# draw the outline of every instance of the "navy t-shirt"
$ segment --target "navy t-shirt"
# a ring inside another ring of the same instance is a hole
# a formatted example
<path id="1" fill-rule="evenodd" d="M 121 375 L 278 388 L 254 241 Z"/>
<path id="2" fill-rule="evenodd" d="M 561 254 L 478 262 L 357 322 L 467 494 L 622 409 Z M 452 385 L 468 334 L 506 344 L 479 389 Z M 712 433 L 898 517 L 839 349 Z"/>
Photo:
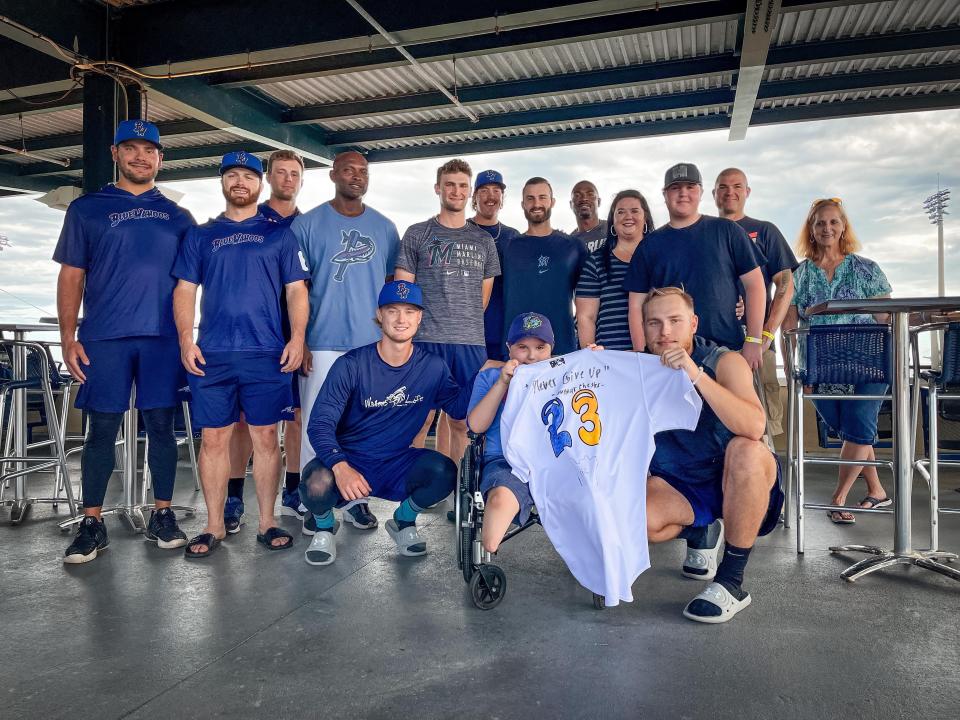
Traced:
<path id="1" fill-rule="evenodd" d="M 744 341 L 744 332 L 735 310 L 740 292 L 740 277 L 761 265 L 764 260 L 759 254 L 743 229 L 731 220 L 703 215 L 695 224 L 679 229 L 665 225 L 646 236 L 634 253 L 623 287 L 629 292 L 648 293 L 653 287 L 682 286 L 694 299 L 695 311 L 699 318 L 698 334 L 732 349 L 740 350 Z"/>
<path id="2" fill-rule="evenodd" d="M 503 288 L 502 276 L 495 276 L 492 292 L 484 314 L 485 340 L 488 346 L 493 345 L 501 346 L 504 331 L 503 327 L 504 321 Z M 499 251 L 499 243 L 520 235 L 519 231 L 500 222 L 490 226 L 480 224 L 471 219 L 467 221 L 491 235 Z M 500 357 L 496 357 L 492 359 L 506 359 Z M 501 351 L 501 355 L 505 355 L 505 351 Z"/>
<path id="3" fill-rule="evenodd" d="M 422 427 L 431 408 L 440 408 L 456 419 L 465 418 L 470 397 L 470 388 L 459 388 L 442 358 L 415 344 L 410 358 L 403 366 L 393 367 L 380 358 L 376 342 L 349 351 L 335 361 L 325 379 L 311 411 L 307 430 L 308 438 L 320 461 L 329 468 L 343 460 L 365 466 L 393 458 L 406 451 Z"/>
<path id="4" fill-rule="evenodd" d="M 171 273 L 182 239 L 195 222 L 190 213 L 167 198 L 155 188 L 137 196 L 109 183 L 99 191 L 76 198 L 68 207 L 64 224 L 53 257 L 56 262 L 85 270 L 83 321 L 78 330 L 78 338 L 81 342 L 141 336 L 177 337 L 172 308 L 172 296 L 176 281 Z"/>
<path id="5" fill-rule="evenodd" d="M 553 354 L 560 355 L 575 351 L 577 347 L 573 314 L 574 292 L 588 254 L 582 242 L 558 231 L 544 237 L 521 235 L 500 243 L 499 249 L 503 282 L 504 306 L 504 333 L 501 341 L 506 343 L 506 333 L 512 320 L 521 313 L 533 311 L 545 315 L 551 322 L 556 342 Z"/>
<path id="6" fill-rule="evenodd" d="M 736 222 L 747 234 L 754 243 L 757 250 L 765 258 L 765 262 L 761 265 L 767 294 L 767 300 L 765 320 L 769 312 L 772 299 L 770 287 L 773 277 L 783 270 L 795 270 L 798 265 L 798 261 L 783 235 L 773 223 L 758 220 L 745 216 Z M 741 295 L 744 292 L 741 283 Z"/>
<path id="7" fill-rule="evenodd" d="M 282 352 L 285 344 L 280 320 L 280 298 L 286 284 L 310 278 L 299 255 L 299 245 L 288 225 L 271 221 L 259 214 L 240 222 L 229 220 L 223 215 L 191 230 L 183 241 L 174 269 L 176 277 L 202 286 L 201 309 L 198 344 L 203 351 L 231 351 Z"/>

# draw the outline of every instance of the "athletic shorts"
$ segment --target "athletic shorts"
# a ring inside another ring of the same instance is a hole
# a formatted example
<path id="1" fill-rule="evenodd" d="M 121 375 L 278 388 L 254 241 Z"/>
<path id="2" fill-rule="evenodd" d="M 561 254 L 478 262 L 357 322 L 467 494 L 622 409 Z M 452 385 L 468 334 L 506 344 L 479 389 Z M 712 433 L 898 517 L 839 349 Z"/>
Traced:
<path id="1" fill-rule="evenodd" d="M 401 454 L 389 459 L 373 461 L 367 460 L 359 460 L 355 457 L 347 456 L 347 463 L 364 476 L 371 489 L 370 496 L 393 501 L 400 501 L 410 496 L 409 483 L 409 475 L 414 465 L 421 456 L 437 452 L 429 449 L 407 447 Z M 348 503 L 344 502 L 337 506 L 342 507 Z M 449 491 L 454 489 L 452 482 Z"/>
<path id="2" fill-rule="evenodd" d="M 301 409 L 299 381 L 299 371 L 290 373 L 291 379 L 291 385 L 292 401 L 288 411 L 286 408 L 281 419 L 285 421 L 293 421 L 295 418 L 295 409 Z"/>
<path id="3" fill-rule="evenodd" d="M 474 380 L 480 369 L 487 360 L 486 347 L 482 345 L 470 345 L 424 342 L 418 342 L 417 345 L 430 352 L 439 356 L 444 360 L 457 384 L 462 388 L 472 387 Z"/>
<path id="4" fill-rule="evenodd" d="M 278 353 L 242 352 L 207 352 L 203 354 L 207 363 L 200 366 L 205 376 L 188 375 L 192 398 L 192 415 L 196 427 L 224 427 L 238 421 L 242 410 L 247 424 L 257 426 L 272 425 L 281 420 L 284 412 L 291 408 L 292 398 L 290 373 L 281 373 Z"/>
<path id="5" fill-rule="evenodd" d="M 81 385 L 74 406 L 83 410 L 108 413 L 123 413 L 129 408 L 131 388 L 136 385 L 136 408 L 143 410 L 178 406 L 178 389 L 186 385 L 185 372 L 180 359 L 180 350 L 177 338 L 153 336 L 83 342 L 83 346 L 91 364 L 82 367 L 87 380 Z"/>
<path id="6" fill-rule="evenodd" d="M 514 475 L 508 462 L 501 455 L 484 460 L 481 476 L 480 490 L 485 499 L 491 490 L 496 487 L 505 487 L 512 492 L 520 505 L 520 509 L 513 522 L 520 526 L 528 520 L 534 503 L 528 484 L 524 482 Z"/>
<path id="7" fill-rule="evenodd" d="M 721 456 L 697 468 L 685 467 L 683 478 L 661 468 L 656 468 L 651 465 L 650 474 L 661 478 L 682 495 L 690 504 L 694 512 L 693 527 L 705 527 L 718 518 L 722 518 L 723 504 L 722 481 L 725 457 Z M 758 535 L 762 536 L 770 533 L 778 524 L 784 501 L 780 463 L 774 454 L 776 469 L 776 480 L 770 492 L 767 512 L 762 522 Z"/>

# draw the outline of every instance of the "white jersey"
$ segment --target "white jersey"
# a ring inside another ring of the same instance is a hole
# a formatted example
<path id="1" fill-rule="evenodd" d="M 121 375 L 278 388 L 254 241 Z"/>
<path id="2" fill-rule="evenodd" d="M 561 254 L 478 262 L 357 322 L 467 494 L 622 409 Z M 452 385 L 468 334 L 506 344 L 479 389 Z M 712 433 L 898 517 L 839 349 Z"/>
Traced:
<path id="1" fill-rule="evenodd" d="M 675 429 L 695 430 L 703 403 L 684 371 L 665 368 L 657 356 L 630 352 L 583 350 L 517 369 L 509 389 L 501 421 L 504 454 L 516 476 L 528 483 L 545 531 L 577 580 L 586 588 L 605 597 L 606 606 L 633 600 L 631 585 L 649 565 L 646 519 L 646 478 L 655 447 L 654 433 Z"/>

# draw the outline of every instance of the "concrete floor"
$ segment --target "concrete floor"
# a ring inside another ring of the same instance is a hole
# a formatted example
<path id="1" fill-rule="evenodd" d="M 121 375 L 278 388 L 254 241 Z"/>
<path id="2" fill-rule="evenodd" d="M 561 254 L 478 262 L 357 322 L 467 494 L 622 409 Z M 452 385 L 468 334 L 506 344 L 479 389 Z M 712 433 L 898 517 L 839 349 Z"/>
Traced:
<path id="1" fill-rule="evenodd" d="M 795 555 L 792 531 L 779 529 L 758 544 L 747 571 L 754 604 L 726 626 L 705 626 L 687 621 L 679 613 L 701 585 L 679 576 L 683 545 L 676 541 L 652 548 L 653 567 L 636 581 L 634 603 L 598 612 L 537 527 L 505 545 L 497 560 L 508 574 L 508 593 L 500 606 L 489 613 L 474 609 L 455 563 L 451 526 L 438 510 L 425 514 L 420 523 L 431 552 L 425 559 L 401 558 L 384 531 L 340 530 L 337 563 L 322 569 L 302 562 L 307 539 L 298 534 L 293 551 L 271 554 L 255 542 L 255 518 L 205 562 L 185 562 L 181 551 L 162 551 L 108 519 L 111 547 L 96 562 L 64 567 L 60 558 L 70 536 L 58 532 L 50 506 L 35 506 L 22 526 L 11 527 L 0 508 L 0 623 L 0 718 L 334 718 L 709 718 L 957 718 L 960 706 L 959 583 L 919 569 L 894 568 L 849 584 L 837 576 L 854 558 L 831 556 L 826 547 L 842 541 L 891 544 L 892 516 L 860 515 L 855 526 L 833 526 L 822 511 L 809 511 L 807 554 Z M 202 501 L 182 464 L 177 501 L 200 504 L 201 515 L 181 522 L 188 535 L 202 527 Z M 828 499 L 832 472 L 815 470 L 807 485 L 810 501 Z M 942 518 L 942 548 L 960 550 L 960 515 Z M 960 506 L 960 473 L 943 477 L 943 503 Z M 926 545 L 920 486 L 915 499 L 917 545 Z M 377 500 L 371 506 L 384 521 L 393 507 Z M 115 478 L 108 502 L 120 491 Z"/>

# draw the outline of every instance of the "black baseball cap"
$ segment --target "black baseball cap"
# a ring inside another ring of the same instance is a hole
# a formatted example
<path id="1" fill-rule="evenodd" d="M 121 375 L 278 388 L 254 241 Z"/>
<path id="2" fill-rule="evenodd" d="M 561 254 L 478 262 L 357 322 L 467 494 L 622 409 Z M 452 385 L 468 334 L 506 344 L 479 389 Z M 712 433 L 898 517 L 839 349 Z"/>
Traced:
<path id="1" fill-rule="evenodd" d="M 666 173 L 663 188 L 665 190 L 673 184 L 678 183 L 688 183 L 697 184 L 702 186 L 702 178 L 699 170 L 693 163 L 679 163 L 671 167 Z"/>

